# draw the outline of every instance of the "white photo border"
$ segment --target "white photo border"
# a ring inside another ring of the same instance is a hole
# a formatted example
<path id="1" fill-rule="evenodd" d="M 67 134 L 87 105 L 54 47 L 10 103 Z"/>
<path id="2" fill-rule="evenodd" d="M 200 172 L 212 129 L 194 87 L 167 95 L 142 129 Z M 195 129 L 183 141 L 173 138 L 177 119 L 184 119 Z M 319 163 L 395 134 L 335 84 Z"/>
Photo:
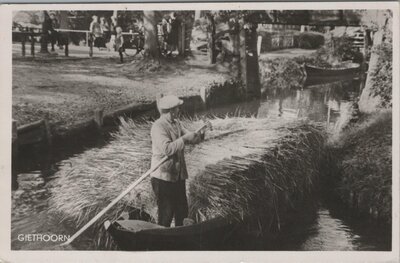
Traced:
<path id="1" fill-rule="evenodd" d="M 0 133 L 1 152 L 0 165 L 0 192 L 1 196 L 0 217 L 0 262 L 175 262 L 299 262 L 399 262 L 399 194 L 400 190 L 399 179 L 400 172 L 399 167 L 399 126 L 400 121 L 399 108 L 400 97 L 399 87 L 399 2 L 254 2 L 225 2 L 222 3 L 119 3 L 57 4 L 12 4 L 0 6 L 0 50 L 1 54 L 0 69 L 1 90 Z M 11 250 L 11 139 L 12 81 L 12 43 L 11 39 L 12 17 L 12 12 L 20 10 L 217 10 L 220 9 L 234 10 L 241 9 L 253 10 L 258 9 L 332 10 L 339 9 L 391 9 L 393 14 L 393 138 L 392 159 L 393 163 L 392 180 L 393 215 L 392 220 L 392 251 L 384 252 L 362 251 L 358 252 L 332 251 L 327 252 L 323 251 L 307 252 L 280 251 L 250 252 L 244 251 L 212 252 L 207 251 L 199 252 L 133 252 L 111 251 L 17 251 Z"/>

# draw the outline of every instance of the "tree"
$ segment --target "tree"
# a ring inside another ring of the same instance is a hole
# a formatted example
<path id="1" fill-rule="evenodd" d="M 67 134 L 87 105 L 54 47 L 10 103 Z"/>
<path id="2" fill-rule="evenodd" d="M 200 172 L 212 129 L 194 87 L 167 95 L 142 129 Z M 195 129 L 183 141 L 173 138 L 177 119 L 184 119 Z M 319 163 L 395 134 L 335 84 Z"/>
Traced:
<path id="1" fill-rule="evenodd" d="M 380 76 L 382 75 L 391 76 L 392 70 L 391 51 L 382 52 L 389 47 L 392 48 L 392 34 L 391 30 L 392 26 L 392 13 L 388 10 L 369 10 L 364 13 L 362 22 L 365 27 L 375 31 L 373 39 L 373 43 L 369 65 L 368 73 L 365 86 L 360 97 L 359 104 L 360 111 L 365 112 L 371 112 L 376 110 L 386 104 L 391 106 L 391 96 L 392 82 L 391 77 L 384 81 Z M 389 72 L 384 72 L 385 69 Z M 389 101 L 386 102 L 387 97 Z"/>
<path id="2" fill-rule="evenodd" d="M 216 54 L 215 43 L 216 27 L 214 17 L 214 13 L 210 13 L 205 17 L 207 17 L 208 27 L 207 25 L 208 43 L 208 47 L 209 59 L 211 64 L 215 64 L 216 62 Z"/>
<path id="3" fill-rule="evenodd" d="M 158 42 L 157 33 L 156 18 L 155 11 L 143 11 L 143 22 L 145 39 L 144 50 L 144 57 L 150 59 L 157 59 L 158 61 L 159 55 Z"/>
<path id="4" fill-rule="evenodd" d="M 43 11 L 43 16 L 44 18 L 42 24 L 41 44 L 40 54 L 41 53 L 45 53 L 43 54 L 49 53 L 48 50 L 48 45 L 49 33 L 48 33 L 52 26 L 50 18 L 47 12 L 48 11 Z"/>

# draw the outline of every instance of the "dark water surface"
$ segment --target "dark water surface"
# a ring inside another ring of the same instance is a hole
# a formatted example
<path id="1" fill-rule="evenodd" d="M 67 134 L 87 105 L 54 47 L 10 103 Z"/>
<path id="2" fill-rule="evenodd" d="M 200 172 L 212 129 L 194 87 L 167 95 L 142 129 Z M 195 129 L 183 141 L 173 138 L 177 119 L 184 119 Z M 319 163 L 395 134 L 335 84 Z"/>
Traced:
<path id="1" fill-rule="evenodd" d="M 348 117 L 349 108 L 360 93 L 360 79 L 350 79 L 343 80 L 332 80 L 328 83 L 316 80 L 309 82 L 301 89 L 296 89 L 280 91 L 272 91 L 265 95 L 264 99 L 251 102 L 236 104 L 209 110 L 198 114 L 213 116 L 254 116 L 258 118 L 263 118 L 269 116 L 278 116 L 296 119 L 306 117 L 314 121 L 324 123 L 331 134 L 335 133 L 343 119 Z M 110 138 L 107 134 L 100 136 L 84 137 L 61 148 L 57 148 L 47 154 L 28 152 L 22 153 L 17 163 L 13 166 L 14 178 L 20 173 L 36 173 L 33 177 L 34 185 L 31 189 L 22 189 L 14 183 L 13 200 L 12 231 L 12 249 L 51 249 L 48 243 L 28 243 L 17 240 L 18 234 L 41 233 L 73 234 L 75 230 L 73 226 L 69 227 L 58 227 L 58 218 L 50 218 L 46 213 L 48 195 L 46 187 L 47 182 L 57 170 L 58 163 L 89 148 L 105 146 Z M 349 250 L 390 250 L 391 233 L 386 229 L 378 229 L 372 224 L 359 219 L 355 220 L 345 216 L 340 210 L 329 205 L 321 204 L 314 212 L 306 216 L 306 221 L 300 214 L 297 222 L 285 228 L 273 245 L 265 245 L 260 241 L 255 242 L 253 249 L 282 250 L 305 250 L 326 251 Z M 74 249 L 96 249 L 89 233 L 84 238 L 74 242 Z M 154 113 L 149 113 L 146 119 L 155 117 Z M 38 157 L 32 159 L 32 155 Z"/>

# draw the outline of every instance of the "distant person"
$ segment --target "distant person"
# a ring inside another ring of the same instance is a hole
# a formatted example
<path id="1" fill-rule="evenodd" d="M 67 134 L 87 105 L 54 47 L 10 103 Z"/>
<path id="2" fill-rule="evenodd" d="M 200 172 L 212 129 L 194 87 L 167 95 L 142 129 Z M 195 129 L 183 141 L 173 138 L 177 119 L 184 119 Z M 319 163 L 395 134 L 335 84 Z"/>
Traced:
<path id="1" fill-rule="evenodd" d="M 137 30 L 138 36 L 133 39 L 133 42 L 136 48 L 136 53 L 135 55 L 139 54 L 144 48 L 144 42 L 145 38 L 144 33 L 144 26 L 142 22 L 140 21 L 139 21 L 135 23 L 136 27 L 135 28 L 136 32 Z"/>
<path id="2" fill-rule="evenodd" d="M 120 63 L 123 63 L 123 53 L 125 53 L 124 41 L 122 32 L 122 28 L 120 27 L 116 27 L 115 45 L 115 48 L 118 52 L 120 57 Z"/>
<path id="3" fill-rule="evenodd" d="M 170 25 L 168 21 L 168 18 L 163 18 L 161 24 L 161 31 L 163 38 L 163 47 L 162 45 L 163 53 L 165 53 L 166 54 L 168 50 L 168 37 L 170 29 Z"/>
<path id="4" fill-rule="evenodd" d="M 54 29 L 58 29 L 59 27 L 59 23 L 55 15 L 55 13 L 50 13 L 49 16 L 50 16 L 51 24 L 51 29 L 49 32 L 49 36 L 51 44 L 51 51 L 55 51 L 54 47 L 56 43 L 57 43 L 59 47 L 63 47 L 60 44 L 60 34 Z"/>
<path id="5" fill-rule="evenodd" d="M 42 24 L 42 32 L 41 41 L 43 45 L 43 47 L 48 45 L 48 42 L 52 43 L 52 39 L 54 36 L 54 31 L 55 33 L 52 23 L 52 21 L 48 13 L 46 12 L 44 12 L 44 21 Z M 47 48 L 46 46 L 46 51 L 40 51 L 43 52 L 47 52 Z M 33 29 L 30 30 L 33 32 Z M 51 50 L 54 51 L 54 48 Z"/>
<path id="6" fill-rule="evenodd" d="M 119 26 L 117 21 L 117 17 L 113 15 L 112 17 L 111 15 L 111 19 L 110 28 L 111 34 L 116 34 L 116 27 Z"/>
<path id="7" fill-rule="evenodd" d="M 92 15 L 92 22 L 91 22 L 89 30 L 92 37 L 93 45 L 98 48 L 100 49 L 101 47 L 103 33 L 101 27 L 100 23 L 98 22 L 98 18 L 95 14 L 93 17 Z"/>
<path id="8" fill-rule="evenodd" d="M 106 17 L 101 17 L 100 20 L 100 26 L 103 33 L 102 38 L 103 36 L 103 44 L 102 42 L 103 47 L 106 47 L 106 43 L 109 42 L 111 34 L 110 29 L 110 27 L 108 23 L 105 18 Z"/>
<path id="9" fill-rule="evenodd" d="M 115 44 L 116 33 L 116 29 L 118 26 L 117 18 L 116 16 L 112 16 L 111 18 L 110 29 L 110 35 L 109 46 L 110 50 L 112 48 L 115 50 L 113 51 L 117 51 Z"/>
<path id="10" fill-rule="evenodd" d="M 172 13 L 170 21 L 170 31 L 168 35 L 168 43 L 170 50 L 168 51 L 170 51 L 168 55 L 171 56 L 173 51 L 177 50 L 178 42 L 179 31 L 180 25 L 180 21 L 176 15 L 175 13 Z"/>

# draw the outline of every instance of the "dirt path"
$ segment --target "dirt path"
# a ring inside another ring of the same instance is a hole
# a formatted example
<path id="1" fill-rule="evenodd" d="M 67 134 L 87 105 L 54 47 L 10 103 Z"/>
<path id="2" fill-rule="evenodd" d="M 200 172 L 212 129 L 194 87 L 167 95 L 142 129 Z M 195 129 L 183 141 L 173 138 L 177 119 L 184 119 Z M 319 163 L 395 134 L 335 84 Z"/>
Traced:
<path id="1" fill-rule="evenodd" d="M 199 94 L 200 88 L 212 82 L 222 82 L 229 77 L 226 69 L 208 64 L 206 55 L 198 54 L 187 61 L 172 59 L 159 68 L 155 67 L 155 72 L 138 72 L 136 65 L 141 61 L 139 57 L 135 59 L 129 57 L 130 62 L 122 65 L 117 65 L 118 57 L 111 57 L 68 59 L 57 58 L 51 59 L 45 59 L 13 58 L 13 118 L 17 120 L 18 126 L 41 119 L 48 113 L 51 122 L 57 126 L 66 126 L 77 121 L 90 118 L 94 109 L 99 108 L 104 108 L 106 112 L 130 103 L 137 102 L 153 101 L 158 94 L 176 94 L 182 96 Z"/>

